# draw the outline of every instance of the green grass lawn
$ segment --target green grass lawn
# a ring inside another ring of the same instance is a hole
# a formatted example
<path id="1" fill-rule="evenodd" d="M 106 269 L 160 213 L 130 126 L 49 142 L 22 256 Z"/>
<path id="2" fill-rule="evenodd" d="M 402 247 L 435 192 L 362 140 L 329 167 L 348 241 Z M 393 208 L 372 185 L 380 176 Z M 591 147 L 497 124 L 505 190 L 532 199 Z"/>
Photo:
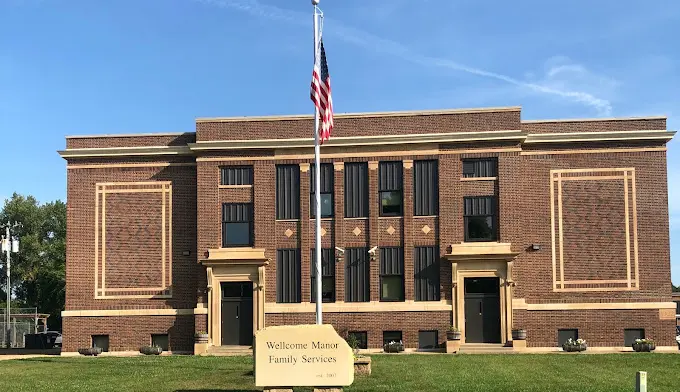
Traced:
<path id="1" fill-rule="evenodd" d="M 680 391 L 680 355 L 655 353 L 651 354 L 633 354 L 587 355 L 581 354 L 519 355 L 373 355 L 373 376 L 356 378 L 349 391 L 526 391 L 634 391 L 635 372 L 639 370 L 648 371 L 649 392 Z M 188 391 L 257 391 L 252 374 L 252 359 L 248 357 L 210 357 L 172 356 L 168 357 L 92 358 L 38 358 L 0 362 L 0 391 L 16 392 L 25 391 L 139 391 L 143 392 Z"/>

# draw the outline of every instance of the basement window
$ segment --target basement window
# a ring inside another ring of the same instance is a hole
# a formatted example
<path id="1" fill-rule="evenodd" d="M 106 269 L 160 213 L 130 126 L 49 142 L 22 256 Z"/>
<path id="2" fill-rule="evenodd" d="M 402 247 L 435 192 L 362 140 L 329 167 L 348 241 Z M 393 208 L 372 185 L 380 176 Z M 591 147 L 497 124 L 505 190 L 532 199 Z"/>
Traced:
<path id="1" fill-rule="evenodd" d="M 102 349 L 102 352 L 108 352 L 109 350 L 109 335 L 93 335 L 91 336 L 92 342 L 92 347 L 97 347 Z"/>
<path id="2" fill-rule="evenodd" d="M 169 339 L 168 334 L 152 334 L 151 337 L 151 345 L 154 347 L 159 347 L 164 351 L 169 351 Z"/>
<path id="3" fill-rule="evenodd" d="M 645 330 L 643 329 L 624 329 L 624 346 L 629 347 L 631 347 L 633 343 L 634 343 L 636 339 L 644 339 L 645 337 Z"/>

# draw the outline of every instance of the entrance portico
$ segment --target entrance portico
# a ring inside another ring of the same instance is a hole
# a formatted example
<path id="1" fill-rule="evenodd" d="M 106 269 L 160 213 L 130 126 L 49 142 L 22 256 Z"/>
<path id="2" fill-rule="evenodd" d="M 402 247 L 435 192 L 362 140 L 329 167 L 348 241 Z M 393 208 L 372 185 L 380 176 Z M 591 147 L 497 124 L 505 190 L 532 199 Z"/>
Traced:
<path id="1" fill-rule="evenodd" d="M 200 261 L 206 266 L 208 297 L 208 333 L 210 346 L 220 346 L 225 342 L 241 342 L 246 341 L 245 337 L 254 335 L 256 331 L 264 328 L 265 278 L 265 268 L 269 261 L 264 255 L 264 249 L 244 248 L 221 248 L 208 250 L 208 259 Z M 240 322 L 238 318 L 252 316 L 252 333 L 240 330 L 245 326 L 250 326 L 251 322 Z M 232 292 L 222 292 L 226 290 L 232 291 L 233 287 L 240 289 L 238 296 Z M 236 336 L 222 336 L 230 331 L 235 331 Z M 252 302 L 252 309 L 243 309 L 239 306 L 250 306 Z M 246 291 L 252 287 L 252 294 Z M 230 325 L 235 322 L 239 325 Z"/>
<path id="2" fill-rule="evenodd" d="M 512 278 L 512 267 L 513 261 L 519 253 L 511 252 L 511 243 L 488 243 L 469 243 L 451 244 L 449 253 L 443 256 L 452 263 L 453 325 L 461 331 L 461 343 L 465 344 L 467 339 L 475 342 L 498 343 L 496 326 L 487 324 L 497 322 L 500 313 L 500 343 L 505 344 L 511 340 L 512 324 L 512 302 L 514 282 Z M 469 320 L 468 327 L 484 329 L 466 332 L 466 300 L 475 302 L 467 305 L 469 317 L 475 316 L 475 320 Z M 488 287 L 483 290 L 473 290 L 471 285 L 498 285 L 498 287 Z M 469 288 L 466 292 L 466 283 Z M 486 321 L 487 327 L 483 328 Z"/>

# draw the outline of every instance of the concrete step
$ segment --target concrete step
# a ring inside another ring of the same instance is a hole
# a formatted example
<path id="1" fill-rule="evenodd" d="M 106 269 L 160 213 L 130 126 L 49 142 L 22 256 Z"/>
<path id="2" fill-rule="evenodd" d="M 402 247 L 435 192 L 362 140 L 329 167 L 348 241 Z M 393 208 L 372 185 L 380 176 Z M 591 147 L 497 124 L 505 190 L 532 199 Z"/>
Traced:
<path id="1" fill-rule="evenodd" d="M 213 346 L 208 348 L 206 355 L 211 356 L 249 356 L 253 354 L 252 347 L 250 346 Z"/>
<path id="2" fill-rule="evenodd" d="M 485 343 L 468 343 L 461 345 L 459 353 L 468 354 L 506 354 L 514 352 L 512 347 L 507 347 L 501 344 Z"/>

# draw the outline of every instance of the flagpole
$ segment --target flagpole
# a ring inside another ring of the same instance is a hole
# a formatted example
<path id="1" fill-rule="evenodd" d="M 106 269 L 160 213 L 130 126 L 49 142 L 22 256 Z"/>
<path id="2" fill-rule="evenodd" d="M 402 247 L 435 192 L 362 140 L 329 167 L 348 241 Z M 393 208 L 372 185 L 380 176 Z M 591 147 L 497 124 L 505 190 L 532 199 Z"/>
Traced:
<path id="1" fill-rule="evenodd" d="M 320 190 L 320 146 L 319 123 L 319 109 L 315 106 L 314 126 L 315 142 L 315 201 L 315 239 L 316 243 L 315 248 L 316 288 L 316 324 L 322 324 L 322 283 L 321 248 L 321 213 Z M 313 17 L 314 39 L 314 59 L 316 64 L 319 46 L 319 40 L 318 19 L 319 15 L 317 6 L 320 0 L 312 0 L 314 11 Z"/>

